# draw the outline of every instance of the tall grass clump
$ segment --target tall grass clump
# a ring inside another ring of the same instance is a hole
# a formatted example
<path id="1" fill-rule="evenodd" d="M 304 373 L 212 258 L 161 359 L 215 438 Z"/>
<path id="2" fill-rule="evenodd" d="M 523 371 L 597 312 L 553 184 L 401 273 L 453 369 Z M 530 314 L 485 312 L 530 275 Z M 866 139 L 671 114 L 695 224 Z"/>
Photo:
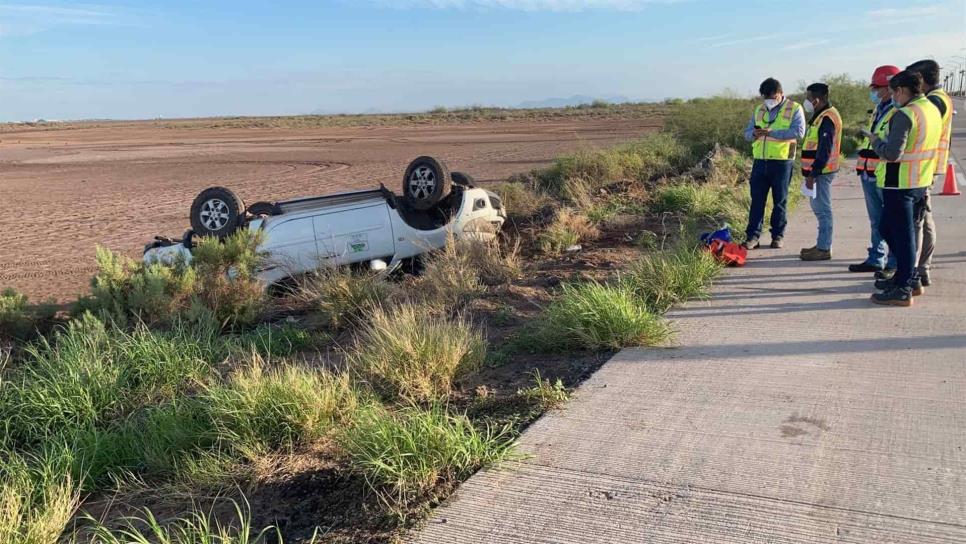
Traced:
<path id="1" fill-rule="evenodd" d="M 485 242 L 477 240 L 464 240 L 457 243 L 456 249 L 464 254 L 469 264 L 474 268 L 482 283 L 487 286 L 496 286 L 506 284 L 520 275 L 522 270 L 519 254 L 519 242 L 505 248 L 496 242 Z"/>
<path id="2" fill-rule="evenodd" d="M 280 532 L 274 525 L 259 530 L 252 526 L 250 508 L 248 504 L 240 505 L 235 502 L 235 519 L 227 524 L 216 521 L 210 512 L 195 511 L 191 515 L 163 523 L 149 510 L 145 509 L 141 515 L 128 519 L 124 528 L 112 529 L 91 519 L 94 526 L 89 531 L 89 544 L 285 544 Z"/>
<path id="3" fill-rule="evenodd" d="M 28 339 L 41 328 L 46 328 L 53 319 L 55 312 L 53 305 L 49 304 L 34 305 L 30 303 L 27 296 L 11 288 L 0 291 L 0 338 L 17 339 Z"/>
<path id="4" fill-rule="evenodd" d="M 542 318 L 539 337 L 544 349 L 552 350 L 567 349 L 618 349 L 623 347 L 656 345 L 669 339 L 672 331 L 659 316 L 653 313 L 628 289 L 622 285 L 612 286 L 594 282 L 573 285 L 565 285 L 560 295 L 552 301 Z"/>
<path id="5" fill-rule="evenodd" d="M 418 303 L 443 309 L 459 307 L 483 292 L 484 287 L 479 270 L 471 252 L 466 249 L 471 242 L 461 242 L 450 236 L 444 248 L 426 256 L 423 261 L 423 269 L 408 299 Z"/>
<path id="6" fill-rule="evenodd" d="M 299 296 L 310 305 L 310 309 L 317 313 L 323 325 L 331 329 L 343 329 L 357 322 L 361 316 L 374 307 L 389 302 L 398 297 L 397 289 L 389 283 L 384 275 L 368 271 L 354 271 L 347 267 L 326 267 L 318 270 L 306 276 L 299 286 Z"/>
<path id="7" fill-rule="evenodd" d="M 508 181 L 492 188 L 500 197 L 511 222 L 526 221 L 552 205 L 553 201 L 547 194 L 538 191 L 530 181 Z"/>
<path id="8" fill-rule="evenodd" d="M 449 396 L 455 381 L 480 367 L 485 357 L 485 343 L 481 332 L 463 318 L 442 316 L 410 304 L 405 304 L 390 310 L 376 308 L 369 315 L 349 356 L 349 362 L 377 391 L 389 398 L 401 398 L 416 402 L 427 402 Z"/>
<path id="9" fill-rule="evenodd" d="M 348 420 L 356 409 L 359 402 L 359 395 L 350 382 L 347 375 L 339 375 L 292 366 L 267 371 L 261 362 L 256 361 L 253 365 L 233 375 L 227 383 L 211 387 L 204 395 L 216 432 L 227 448 L 237 449 L 248 456 L 278 449 L 291 449 L 297 445 L 323 438 L 337 425 Z"/>
<path id="10" fill-rule="evenodd" d="M 264 286 L 256 279 L 256 271 L 261 258 L 258 248 L 264 235 L 260 232 L 241 229 L 226 239 L 209 238 L 201 239 L 193 246 L 191 263 L 181 260 L 171 263 L 143 263 L 101 247 L 97 249 L 98 270 L 91 283 L 91 295 L 78 302 L 77 312 L 89 311 L 123 325 L 142 322 L 151 325 L 165 325 L 181 320 L 216 322 L 224 328 L 254 325 L 266 305 Z"/>
<path id="11" fill-rule="evenodd" d="M 7 451 L 0 444 L 0 542 L 7 544 L 56 544 L 80 504 L 80 493 L 68 471 L 70 459 L 66 450 L 51 449 L 47 452 L 37 456 L 23 456 Z"/>
<path id="12" fill-rule="evenodd" d="M 572 209 L 566 208 L 558 211 L 553 222 L 544 228 L 537 238 L 537 246 L 543 252 L 549 255 L 558 255 L 562 253 L 569 247 L 582 242 L 592 241 L 600 235 L 599 231 L 586 216 Z"/>
<path id="13" fill-rule="evenodd" d="M 683 245 L 671 250 L 645 256 L 634 264 L 629 272 L 622 279 L 623 285 L 644 303 L 646 307 L 657 313 L 664 313 L 673 306 L 690 299 L 706 297 L 712 280 L 720 273 L 721 266 L 710 253 L 701 249 Z"/>
<path id="14" fill-rule="evenodd" d="M 671 213 L 696 221 L 713 224 L 724 221 L 732 225 L 739 225 L 746 221 L 747 209 L 743 204 L 744 192 L 735 187 L 726 187 L 707 184 L 703 185 L 679 182 L 660 186 L 654 192 L 651 208 L 655 213 Z"/>
<path id="15" fill-rule="evenodd" d="M 515 445 L 508 427 L 497 430 L 477 428 L 465 415 L 450 415 L 441 407 L 435 406 L 427 410 L 413 407 L 394 413 L 378 407 L 371 407 L 361 412 L 353 424 L 342 432 L 338 440 L 353 469 L 363 475 L 368 483 L 393 505 L 403 505 L 432 491 L 437 485 L 459 481 L 480 469 L 513 458 Z"/>

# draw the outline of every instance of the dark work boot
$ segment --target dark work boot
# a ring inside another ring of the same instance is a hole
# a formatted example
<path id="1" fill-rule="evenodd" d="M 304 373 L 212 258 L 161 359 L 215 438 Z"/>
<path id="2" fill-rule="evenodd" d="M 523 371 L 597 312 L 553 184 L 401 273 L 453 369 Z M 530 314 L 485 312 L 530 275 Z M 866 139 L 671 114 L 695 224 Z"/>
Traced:
<path id="1" fill-rule="evenodd" d="M 875 304 L 891 306 L 910 307 L 913 303 L 913 297 L 910 289 L 901 289 L 893 287 L 889 290 L 880 293 L 872 294 L 871 301 Z"/>
<path id="2" fill-rule="evenodd" d="M 895 269 L 886 268 L 875 273 L 875 280 L 886 279 L 891 279 L 895 273 Z"/>
<path id="3" fill-rule="evenodd" d="M 879 272 L 883 270 L 880 266 L 866 262 L 861 263 L 849 265 L 848 269 L 850 272 L 863 273 Z"/>
<path id="4" fill-rule="evenodd" d="M 875 287 L 877 290 L 888 291 L 895 288 L 895 284 L 892 278 L 888 279 L 878 280 L 875 281 Z M 911 292 L 912 296 L 922 296 L 925 292 L 923 284 L 920 279 L 913 282 L 911 286 Z"/>
<path id="5" fill-rule="evenodd" d="M 928 270 L 920 270 L 919 275 L 920 281 L 923 286 L 930 286 L 931 282 Z"/>

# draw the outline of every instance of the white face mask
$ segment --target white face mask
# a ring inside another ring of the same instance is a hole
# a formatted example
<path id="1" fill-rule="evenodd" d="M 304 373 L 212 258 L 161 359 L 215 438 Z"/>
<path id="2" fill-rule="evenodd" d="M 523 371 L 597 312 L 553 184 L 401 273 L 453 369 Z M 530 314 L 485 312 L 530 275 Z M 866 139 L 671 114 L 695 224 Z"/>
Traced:
<path id="1" fill-rule="evenodd" d="M 810 114 L 814 113 L 815 109 L 815 108 L 811 101 L 807 100 L 803 102 L 803 107 L 806 113 Z"/>
<path id="2" fill-rule="evenodd" d="M 766 108 L 770 110 L 775 108 L 776 107 L 781 103 L 781 99 L 774 99 L 770 98 L 764 100 L 764 104 Z"/>

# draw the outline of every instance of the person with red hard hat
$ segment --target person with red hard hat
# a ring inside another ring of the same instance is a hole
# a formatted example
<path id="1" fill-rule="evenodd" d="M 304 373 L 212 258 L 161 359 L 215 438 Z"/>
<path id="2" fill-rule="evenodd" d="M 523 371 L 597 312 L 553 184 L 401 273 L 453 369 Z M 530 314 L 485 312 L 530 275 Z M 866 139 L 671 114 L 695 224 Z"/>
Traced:
<path id="1" fill-rule="evenodd" d="M 882 218 L 883 208 L 882 190 L 877 187 L 875 171 L 880 159 L 873 148 L 870 138 L 865 137 L 859 148 L 856 170 L 861 179 L 871 230 L 871 245 L 868 249 L 868 256 L 862 263 L 850 265 L 849 272 L 876 272 L 895 269 L 894 256 L 890 254 L 887 244 L 881 235 L 879 226 Z M 892 114 L 894 107 L 889 85 L 891 78 L 901 71 L 899 67 L 891 65 L 884 65 L 876 68 L 873 73 L 870 85 L 870 98 L 875 106 L 870 110 L 868 132 L 875 134 L 879 127 L 885 123 Z"/>

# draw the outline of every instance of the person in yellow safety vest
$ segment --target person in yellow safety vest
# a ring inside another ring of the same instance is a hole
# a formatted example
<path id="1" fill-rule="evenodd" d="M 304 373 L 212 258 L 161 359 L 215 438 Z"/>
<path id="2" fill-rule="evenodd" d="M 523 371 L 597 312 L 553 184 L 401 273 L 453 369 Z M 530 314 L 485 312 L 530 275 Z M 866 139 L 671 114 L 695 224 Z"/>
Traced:
<path id="1" fill-rule="evenodd" d="M 805 132 L 805 120 L 802 106 L 784 96 L 780 82 L 770 77 L 761 83 L 759 91 L 764 102 L 756 107 L 744 132 L 745 141 L 751 142 L 754 161 L 749 183 L 750 187 L 751 203 L 744 247 L 754 249 L 760 247 L 759 240 L 762 231 L 766 204 L 769 192 L 772 196 L 773 206 L 771 217 L 771 248 L 782 248 L 784 232 L 787 222 L 787 203 L 788 189 L 797 152 L 797 141 L 803 137 Z"/>
<path id="2" fill-rule="evenodd" d="M 811 115 L 803 143 L 801 161 L 802 172 L 807 188 L 815 190 L 815 196 L 810 199 L 811 207 L 818 221 L 818 233 L 816 246 L 801 249 L 800 258 L 805 261 L 830 260 L 833 234 L 833 217 L 831 197 L 831 186 L 840 165 L 840 151 L 842 132 L 842 119 L 837 109 L 829 104 L 829 86 L 823 83 L 815 83 L 808 86 L 803 104 L 805 112 Z"/>
<path id="3" fill-rule="evenodd" d="M 940 82 L 940 66 L 933 60 L 921 60 L 910 65 L 906 69 L 919 74 L 923 80 L 923 87 L 922 91 L 938 110 L 942 118 L 942 129 L 939 146 L 937 153 L 936 177 L 944 176 L 948 159 L 952 130 L 953 104 L 951 98 L 942 88 Z M 928 190 L 920 211 L 916 217 L 917 247 L 919 248 L 918 271 L 923 286 L 931 285 L 930 271 L 933 254 L 935 249 L 936 233 L 936 228 L 931 208 L 931 199 Z"/>
<path id="4" fill-rule="evenodd" d="M 889 252 L 886 242 L 881 236 L 879 226 L 883 210 L 882 191 L 876 185 L 875 170 L 880 159 L 873 149 L 869 138 L 865 138 L 859 147 L 856 169 L 860 179 L 871 229 L 871 242 L 866 259 L 862 263 L 848 265 L 849 272 L 866 273 L 879 272 L 885 269 L 895 270 L 894 256 Z M 870 82 L 870 97 L 875 107 L 869 111 L 870 117 L 867 130 L 874 133 L 884 121 L 884 117 L 894 108 L 888 80 L 901 71 L 897 66 L 885 65 L 875 69 Z"/>
<path id="5" fill-rule="evenodd" d="M 896 272 L 892 278 L 878 280 L 875 287 L 883 292 L 872 294 L 872 302 L 883 305 L 912 306 L 914 296 L 924 293 L 916 268 L 915 211 L 920 209 L 928 188 L 933 182 L 942 130 L 942 119 L 938 110 L 921 92 L 922 78 L 917 72 L 901 71 L 889 81 L 896 108 L 875 134 L 869 134 L 873 148 L 880 158 L 876 171 L 877 186 L 883 191 L 884 210 L 880 227 L 883 236 L 896 256 Z"/>

